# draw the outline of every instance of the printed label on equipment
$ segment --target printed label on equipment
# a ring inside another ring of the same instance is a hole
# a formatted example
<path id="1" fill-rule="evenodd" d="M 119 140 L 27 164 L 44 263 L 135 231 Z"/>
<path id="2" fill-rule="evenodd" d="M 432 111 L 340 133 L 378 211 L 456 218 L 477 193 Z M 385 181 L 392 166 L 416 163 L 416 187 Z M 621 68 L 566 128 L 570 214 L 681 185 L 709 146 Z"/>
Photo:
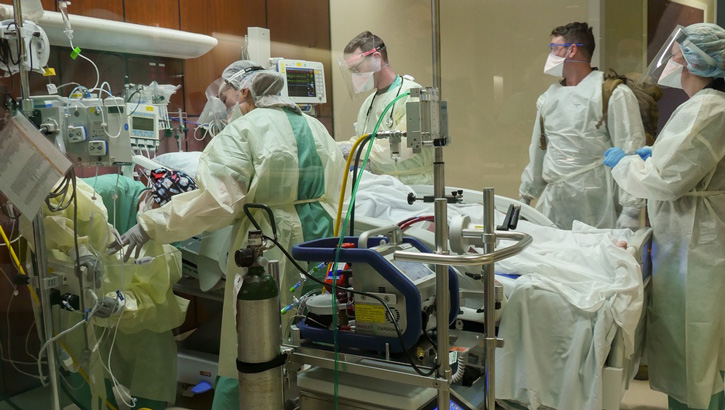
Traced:
<path id="1" fill-rule="evenodd" d="M 363 322 L 382 323 L 386 323 L 386 316 L 385 307 L 378 305 L 374 305 L 356 304 L 355 309 L 355 313 L 356 321 Z"/>
<path id="2" fill-rule="evenodd" d="M 458 353 L 455 351 L 449 351 L 449 364 L 452 365 L 456 363 L 458 357 Z"/>

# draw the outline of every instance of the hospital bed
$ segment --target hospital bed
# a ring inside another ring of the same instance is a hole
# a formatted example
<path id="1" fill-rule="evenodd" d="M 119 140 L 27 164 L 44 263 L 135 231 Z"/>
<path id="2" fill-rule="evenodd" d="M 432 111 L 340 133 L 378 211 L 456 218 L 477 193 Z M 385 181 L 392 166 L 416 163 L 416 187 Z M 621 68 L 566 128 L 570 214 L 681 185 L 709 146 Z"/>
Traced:
<path id="1" fill-rule="evenodd" d="M 432 208 L 429 204 L 417 203 L 410 205 L 405 200 L 407 193 L 412 190 L 418 195 L 432 195 L 432 186 L 404 186 L 393 178 L 366 174 L 358 194 L 354 230 L 355 235 L 412 217 L 432 214 Z M 181 291 L 219 298 L 223 287 L 224 273 L 226 269 L 228 243 L 230 239 L 230 227 L 213 233 L 206 233 L 182 242 L 179 246 L 184 258 L 183 267 L 188 280 Z M 637 368 L 643 340 L 644 309 L 640 309 L 636 320 L 637 324 L 633 343 L 635 347 L 633 354 L 625 353 L 626 337 L 619 327 L 607 337 L 606 360 L 598 366 L 595 387 L 597 404 L 595 408 L 608 409 L 618 409 L 622 397 Z M 473 279 L 465 273 L 474 274 L 459 266 L 459 277 L 461 285 L 462 321 L 480 322 L 484 315 L 476 311 L 482 304 L 483 289 L 480 281 Z M 651 231 L 642 230 L 628 238 L 628 251 L 641 263 L 643 275 L 642 282 L 648 290 L 650 268 L 648 251 Z M 508 198 L 497 196 L 495 202 L 497 210 L 505 213 L 511 204 L 520 205 L 522 219 L 543 227 L 553 227 L 553 223 L 533 208 Z M 418 239 L 430 248 L 435 248 L 432 224 L 426 221 L 410 226 L 404 233 Z M 448 207 L 456 214 L 455 208 L 469 209 L 479 207 L 482 200 L 482 192 L 450 187 L 446 191 L 461 191 L 464 203 Z M 511 327 L 516 321 L 513 314 L 505 315 L 506 305 L 504 300 L 496 316 L 502 321 L 501 328 Z M 544 296 L 551 305 L 567 306 L 561 296 L 554 293 L 536 291 L 537 301 Z M 508 298 L 517 290 L 517 280 L 501 276 L 499 281 L 504 287 L 504 293 Z M 518 311 L 517 315 L 527 315 L 526 311 Z M 498 393 L 497 397 L 507 397 Z"/>
<path id="2" fill-rule="evenodd" d="M 634 350 L 631 354 L 627 354 L 625 335 L 620 327 L 606 335 L 606 360 L 599 359 L 596 368 L 602 373 L 593 379 L 597 385 L 592 387 L 594 398 L 583 404 L 591 406 L 569 408 L 581 408 L 619 409 L 619 404 L 633 377 L 637 370 L 642 349 L 644 345 L 644 318 L 645 310 L 643 307 L 637 314 L 633 340 Z M 355 226 L 355 234 L 403 220 L 407 210 L 411 215 L 420 216 L 420 206 L 413 209 L 408 205 L 398 201 L 401 213 L 393 213 L 399 220 L 385 220 L 379 213 L 370 217 L 370 208 L 368 202 L 380 202 L 381 198 L 376 198 L 381 189 L 366 190 L 361 186 L 363 194 L 358 197 L 358 208 L 363 208 L 363 213 L 356 209 Z M 647 228 L 626 237 L 628 243 L 627 250 L 641 266 L 643 292 L 641 306 L 646 306 L 650 280 L 651 264 L 649 258 L 649 248 L 651 240 L 651 229 Z M 531 207 L 508 198 L 496 196 L 495 201 L 496 209 L 504 214 L 511 204 L 521 206 L 521 218 L 544 227 L 553 227 L 553 222 Z M 464 297 L 474 291 L 482 290 L 481 282 L 470 278 L 465 267 L 457 267 L 460 273 L 462 306 L 465 300 L 469 307 L 480 306 L 482 301 Z M 527 289 L 526 295 L 540 303 L 545 303 L 558 309 L 567 309 L 568 304 L 561 295 L 545 290 Z M 500 328 L 516 326 L 527 321 L 519 315 L 535 316 L 540 305 L 533 304 L 508 315 L 497 312 L 496 318 L 501 318 Z M 424 221 L 405 230 L 405 234 L 418 238 L 428 246 L 434 248 L 433 222 Z M 482 203 L 483 194 L 479 191 L 449 187 L 446 192 L 458 191 L 463 193 L 464 204 L 448 206 L 454 214 L 457 206 L 463 207 Z M 498 281 L 504 285 L 506 297 L 510 297 L 517 290 L 517 280 L 497 275 Z M 410 186 L 417 196 L 432 195 L 432 186 Z M 517 368 L 521 361 L 527 360 L 526 355 L 517 355 L 514 359 L 509 358 L 509 367 Z M 497 387 L 497 397 L 507 398 L 509 394 L 515 396 L 514 392 L 500 392 Z M 547 408 L 545 398 L 537 395 L 536 400 L 544 401 L 539 408 Z M 380 195 L 389 195 L 401 188 L 397 187 L 388 192 L 384 192 Z M 547 366 L 546 359 L 538 358 L 542 365 Z M 543 331 L 538 335 L 545 338 L 549 332 Z M 390 201 L 386 205 L 394 207 L 397 201 Z M 502 374 L 497 364 L 497 375 Z M 497 385 L 507 385 L 497 380 Z M 504 303 L 502 310 L 508 309 Z M 582 402 L 571 405 L 580 406 Z M 557 338 L 561 335 L 551 335 Z"/>

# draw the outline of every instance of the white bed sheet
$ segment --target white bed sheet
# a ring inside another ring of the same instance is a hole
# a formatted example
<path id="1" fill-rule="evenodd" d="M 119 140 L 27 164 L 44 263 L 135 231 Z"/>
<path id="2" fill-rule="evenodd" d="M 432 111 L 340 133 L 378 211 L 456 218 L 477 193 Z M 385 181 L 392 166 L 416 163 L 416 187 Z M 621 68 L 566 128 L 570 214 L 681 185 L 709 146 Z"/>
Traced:
<path id="1" fill-rule="evenodd" d="M 517 230 L 532 235 L 533 243 L 520 254 L 495 264 L 496 272 L 522 275 L 516 280 L 499 279 L 508 289 L 509 299 L 502 318 L 498 336 L 505 340 L 505 347 L 497 350 L 496 398 L 518 401 L 533 409 L 543 406 L 561 409 L 599 409 L 602 389 L 602 372 L 612 341 L 618 329 L 623 332 L 626 358 L 634 352 L 634 335 L 641 313 L 643 297 L 642 274 L 639 264 L 631 254 L 614 244 L 617 240 L 630 238 L 632 232 L 628 230 L 600 230 L 578 223 L 569 231 L 535 225 L 521 220 Z M 432 204 L 419 202 L 409 205 L 406 198 L 411 189 L 394 178 L 365 173 L 356 200 L 356 214 L 394 223 L 413 216 L 433 214 Z M 483 207 L 479 204 L 449 206 L 447 215 L 466 214 L 474 222 L 481 223 Z M 503 214 L 496 213 L 497 224 L 503 220 Z"/>

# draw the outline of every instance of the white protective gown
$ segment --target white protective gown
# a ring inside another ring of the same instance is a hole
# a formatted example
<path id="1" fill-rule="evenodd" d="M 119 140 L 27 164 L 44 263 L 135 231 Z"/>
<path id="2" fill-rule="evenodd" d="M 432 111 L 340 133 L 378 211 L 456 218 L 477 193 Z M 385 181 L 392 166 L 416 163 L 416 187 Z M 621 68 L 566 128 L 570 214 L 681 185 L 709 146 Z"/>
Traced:
<path id="1" fill-rule="evenodd" d="M 405 184 L 433 184 L 433 171 L 434 149 L 425 147 L 418 154 L 414 154 L 412 149 L 408 148 L 404 137 L 401 143 L 400 158 L 396 161 L 391 158 L 389 143 L 387 139 L 375 140 L 369 157 L 370 171 L 376 174 L 382 174 L 395 176 Z M 352 138 L 350 142 L 354 143 L 356 139 L 367 133 L 372 133 L 385 107 L 389 104 L 398 96 L 407 92 L 412 88 L 422 87 L 415 82 L 400 76 L 398 76 L 388 89 L 381 93 L 372 93 L 363 103 L 359 111 L 355 128 L 357 136 Z M 388 110 L 378 131 L 395 130 L 407 131 L 406 104 L 411 97 L 407 96 L 397 101 L 392 109 Z"/>
<path id="2" fill-rule="evenodd" d="M 609 101 L 608 118 L 597 130 L 596 125 L 601 118 L 603 111 L 602 94 L 603 72 L 594 70 L 576 86 L 563 86 L 559 83 L 554 84 L 537 100 L 537 114 L 529 150 L 530 160 L 521 177 L 520 196 L 539 199 L 535 207 L 563 229 L 571 229 L 574 220 L 579 220 L 589 225 L 601 228 L 614 228 L 620 207 L 642 208 L 642 201 L 625 194 L 616 188 L 609 169 L 603 165 L 603 154 L 609 147 L 618 147 L 629 153 L 645 145 L 645 138 L 636 98 L 630 89 L 622 85 L 616 88 Z M 548 141 L 546 151 L 541 149 L 540 119 L 542 115 L 546 137 Z"/>
<path id="3" fill-rule="evenodd" d="M 653 294 L 648 316 L 647 352 L 651 387 L 663 392 L 692 408 L 707 408 L 712 395 L 723 390 L 721 371 L 725 370 L 725 92 L 705 88 L 677 108 L 660 133 L 653 147 L 652 157 L 643 162 L 637 155 L 624 158 L 612 171 L 615 180 L 627 192 L 648 200 L 648 209 L 653 230 Z"/>
<path id="4" fill-rule="evenodd" d="M 212 140 L 201 155 L 197 173 L 197 190 L 176 195 L 167 205 L 139 215 L 139 223 L 151 238 L 160 238 L 165 242 L 179 241 L 205 231 L 210 231 L 234 224 L 226 278 L 219 365 L 219 376 L 236 379 L 238 374 L 235 363 L 237 352 L 236 318 L 234 312 L 236 304 L 235 276 L 243 272 L 234 262 L 234 251 L 247 246 L 247 233 L 252 223 L 244 216 L 243 205 L 248 202 L 266 204 L 273 210 L 277 227 L 278 241 L 290 251 L 293 245 L 331 234 L 332 220 L 340 188 L 344 165 L 341 153 L 323 125 L 314 118 L 278 108 L 258 108 L 232 122 Z M 299 273 L 277 247 L 264 253 L 266 258 L 280 261 L 281 284 L 280 299 L 283 306 L 290 303 L 292 296 L 288 289 L 299 280 Z M 271 229 L 264 212 L 254 209 L 253 214 L 265 234 L 270 235 Z"/>

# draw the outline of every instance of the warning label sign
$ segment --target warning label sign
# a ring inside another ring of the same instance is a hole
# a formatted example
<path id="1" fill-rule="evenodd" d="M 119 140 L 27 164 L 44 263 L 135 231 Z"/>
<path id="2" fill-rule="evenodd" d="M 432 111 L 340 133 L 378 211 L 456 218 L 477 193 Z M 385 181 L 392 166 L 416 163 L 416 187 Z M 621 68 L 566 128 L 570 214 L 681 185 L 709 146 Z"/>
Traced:
<path id="1" fill-rule="evenodd" d="M 380 305 L 376 305 L 356 304 L 355 309 L 355 315 L 356 321 L 361 322 L 384 323 L 386 322 L 386 315 L 385 308 Z"/>

